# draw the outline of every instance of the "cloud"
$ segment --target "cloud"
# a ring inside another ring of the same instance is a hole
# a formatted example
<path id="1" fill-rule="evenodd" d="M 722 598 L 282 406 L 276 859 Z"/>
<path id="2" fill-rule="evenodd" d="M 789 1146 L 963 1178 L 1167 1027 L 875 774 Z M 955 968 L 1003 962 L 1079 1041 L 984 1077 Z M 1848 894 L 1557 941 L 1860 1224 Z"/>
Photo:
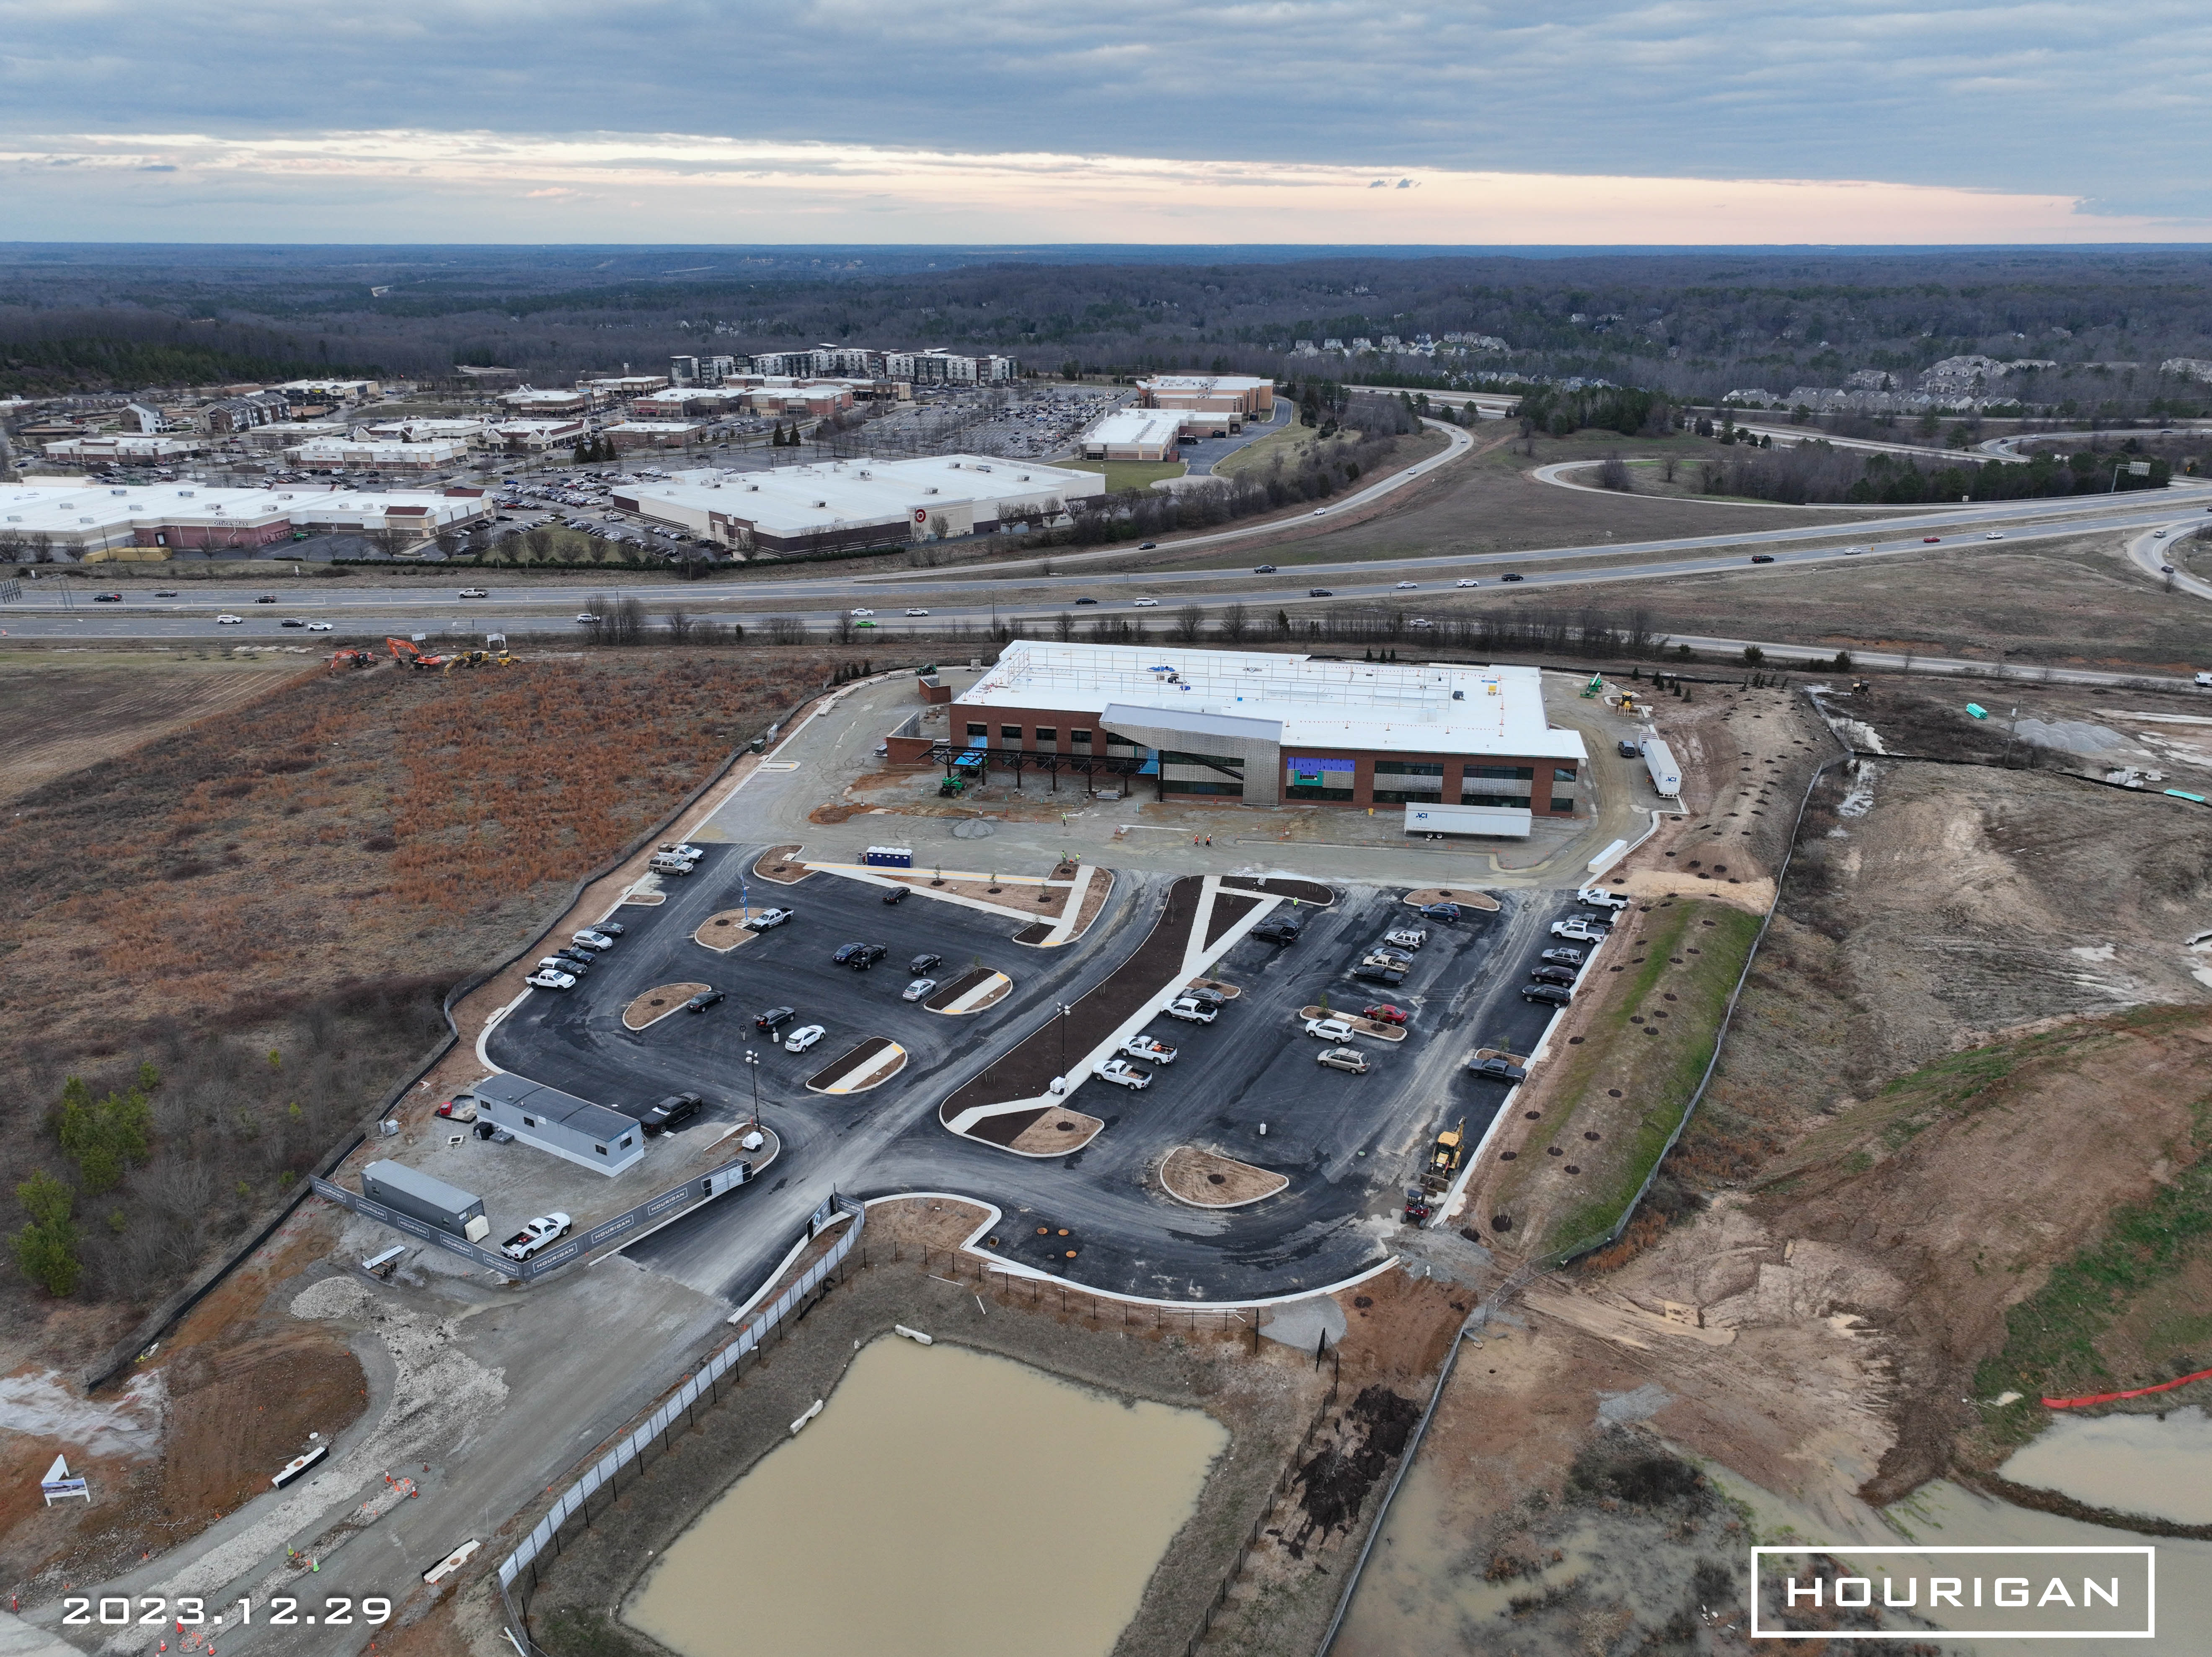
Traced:
<path id="1" fill-rule="evenodd" d="M 848 143 L 755 141 L 701 134 L 605 132 L 526 137 L 496 133 L 388 130 L 260 137 L 64 135 L 0 142 L 0 169 L 19 238 L 268 240 L 272 214 L 295 240 L 564 240 L 736 241 L 1262 242 L 1488 245 L 2008 243 L 2201 240 L 2203 221 L 2087 211 L 2077 197 L 1863 180 L 1419 168 L 1389 179 L 1352 166 L 1041 150 L 969 152 Z M 65 191 L 40 183 L 58 168 L 70 178 Z"/>

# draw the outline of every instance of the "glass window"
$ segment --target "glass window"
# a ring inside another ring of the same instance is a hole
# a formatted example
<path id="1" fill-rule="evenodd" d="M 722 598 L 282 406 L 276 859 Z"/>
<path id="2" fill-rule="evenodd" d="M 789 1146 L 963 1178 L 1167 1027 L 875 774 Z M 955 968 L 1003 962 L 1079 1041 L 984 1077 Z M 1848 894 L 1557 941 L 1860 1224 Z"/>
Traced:
<path id="1" fill-rule="evenodd" d="M 1379 760 L 1375 764 L 1375 773 L 1378 778 L 1386 774 L 1442 778 L 1445 768 L 1440 763 L 1431 763 Z"/>
<path id="2" fill-rule="evenodd" d="M 526 1114 L 522 1119 L 523 1126 L 533 1128 L 537 1126 L 536 1120 Z"/>
<path id="3" fill-rule="evenodd" d="M 1056 727 L 1036 727 L 1035 731 L 1036 745 L 1040 748 L 1049 748 L 1056 746 L 1058 735 Z"/>
<path id="4" fill-rule="evenodd" d="M 1551 810 L 1556 812 L 1571 812 L 1575 803 L 1572 798 L 1554 795 L 1551 799 Z"/>
<path id="5" fill-rule="evenodd" d="M 1077 746 L 1089 746 L 1092 741 L 1092 732 L 1088 730 L 1072 730 L 1070 735 L 1071 742 Z"/>
<path id="6" fill-rule="evenodd" d="M 1023 740 L 1024 728 L 1018 725 L 1005 724 L 1000 726 L 1001 742 L 1019 744 Z"/>
<path id="7" fill-rule="evenodd" d="M 593 1147 L 596 1153 L 603 1156 L 608 1154 L 607 1148 L 604 1145 L 595 1144 Z"/>
<path id="8" fill-rule="evenodd" d="M 978 742 L 985 740 L 988 737 L 988 725 L 979 723 L 969 723 L 966 727 L 967 737 L 972 741 Z"/>
<path id="9" fill-rule="evenodd" d="M 1572 767 L 1555 767 L 1553 772 L 1554 780 L 1558 781 L 1571 783 L 1577 780 L 1577 768 Z"/>

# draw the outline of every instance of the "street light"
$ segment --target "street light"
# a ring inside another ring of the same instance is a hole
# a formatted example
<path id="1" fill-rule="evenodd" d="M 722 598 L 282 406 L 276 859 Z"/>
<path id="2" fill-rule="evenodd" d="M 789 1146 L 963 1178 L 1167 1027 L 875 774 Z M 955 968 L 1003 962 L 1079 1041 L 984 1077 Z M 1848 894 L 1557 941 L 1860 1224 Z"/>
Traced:
<path id="1" fill-rule="evenodd" d="M 743 1053 L 743 1059 L 751 1077 L 753 1101 L 752 1118 L 749 1126 L 757 1129 L 759 1125 L 759 1095 L 758 1066 L 761 1061 L 757 1052 L 749 1049 Z"/>
<path id="2" fill-rule="evenodd" d="M 1060 1073 L 1064 1079 L 1066 1074 L 1066 1022 L 1072 1016 L 1074 1008 L 1069 1004 L 1055 1004 L 1060 1039 Z"/>

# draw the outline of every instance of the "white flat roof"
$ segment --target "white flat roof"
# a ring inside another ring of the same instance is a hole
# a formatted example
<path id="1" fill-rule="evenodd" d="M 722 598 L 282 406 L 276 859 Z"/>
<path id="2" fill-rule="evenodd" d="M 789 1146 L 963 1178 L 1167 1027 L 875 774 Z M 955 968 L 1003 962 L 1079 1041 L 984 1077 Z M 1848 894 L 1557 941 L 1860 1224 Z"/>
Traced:
<path id="1" fill-rule="evenodd" d="M 967 501 L 998 508 L 1006 503 L 1033 503 L 1047 497 L 1085 497 L 1103 492 L 1103 478 L 1094 472 L 968 454 L 895 460 L 857 460 L 744 472 L 712 469 L 682 471 L 669 482 L 618 486 L 625 497 L 741 519 L 778 534 L 800 532 L 842 522 L 887 521 Z"/>
<path id="2" fill-rule="evenodd" d="M 1322 660 L 1303 655 L 1212 650 L 1174 646 L 1115 646 L 1016 640 L 1003 647 L 999 662 L 955 701 L 961 706 L 1017 707 L 1102 715 L 1108 706 L 1279 721 L 1285 755 L 1304 748 L 1471 754 L 1581 761 L 1588 755 L 1580 734 L 1548 725 L 1539 670 L 1528 667 L 1389 664 Z"/>
<path id="3" fill-rule="evenodd" d="M 1225 375 L 1159 375 L 1139 380 L 1139 386 L 1157 391 L 1243 392 L 1273 385 L 1273 379 L 1262 377 Z"/>
<path id="4" fill-rule="evenodd" d="M 1134 408 L 1115 410 L 1101 416 L 1086 429 L 1082 437 L 1085 443 L 1105 446 L 1140 446 L 1176 443 L 1187 411 L 1169 409 Z"/>
<path id="5" fill-rule="evenodd" d="M 356 492 L 304 485 L 276 489 L 219 489 L 191 484 L 116 487 L 96 484 L 67 485 L 0 485 L 0 529 L 27 534 L 43 531 L 75 537 L 181 525 L 258 525 L 282 518 L 309 517 L 315 521 L 380 520 L 393 507 L 426 507 L 431 522 L 442 523 L 477 510 L 482 498 L 426 492 Z"/>

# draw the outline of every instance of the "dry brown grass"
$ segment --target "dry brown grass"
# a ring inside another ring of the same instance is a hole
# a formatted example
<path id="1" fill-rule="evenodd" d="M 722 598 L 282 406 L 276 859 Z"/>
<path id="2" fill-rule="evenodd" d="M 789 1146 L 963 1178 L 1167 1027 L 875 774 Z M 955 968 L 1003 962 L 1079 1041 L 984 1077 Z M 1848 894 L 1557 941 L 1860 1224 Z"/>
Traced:
<path id="1" fill-rule="evenodd" d="M 1231 1207 L 1273 1194 L 1287 1187 L 1288 1178 L 1192 1145 L 1183 1145 L 1171 1151 L 1160 1165 L 1160 1181 L 1170 1195 L 1195 1206 Z"/>

